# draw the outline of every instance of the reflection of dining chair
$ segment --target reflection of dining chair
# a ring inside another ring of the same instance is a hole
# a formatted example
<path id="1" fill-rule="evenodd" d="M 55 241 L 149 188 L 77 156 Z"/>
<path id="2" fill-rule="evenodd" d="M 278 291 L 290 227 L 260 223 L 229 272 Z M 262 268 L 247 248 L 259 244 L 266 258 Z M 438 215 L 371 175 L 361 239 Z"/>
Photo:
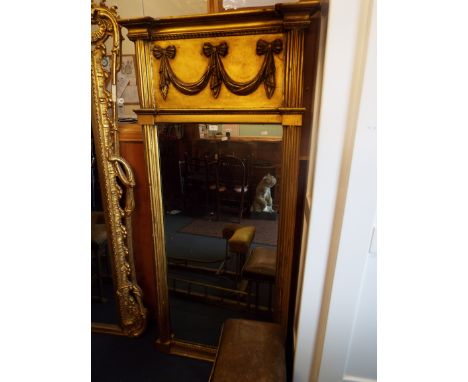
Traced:
<path id="1" fill-rule="evenodd" d="M 205 181 L 205 176 L 203 172 L 202 172 L 204 165 L 203 161 L 196 157 L 191 156 L 189 153 L 185 152 L 184 155 L 183 189 L 184 201 L 184 205 L 185 209 L 191 212 L 200 204 L 199 201 L 201 197 L 200 190 Z"/>
<path id="2" fill-rule="evenodd" d="M 183 179 L 184 183 L 183 190 L 185 205 L 192 209 L 203 205 L 208 208 L 211 204 L 212 195 L 216 189 L 216 162 L 206 155 L 200 158 L 191 156 L 187 153 L 184 153 L 184 157 L 185 161 Z"/>
<path id="3" fill-rule="evenodd" d="M 184 155 L 184 180 L 185 184 L 184 185 L 187 189 L 194 185 L 198 183 L 202 183 L 204 180 L 204 176 L 201 176 L 201 169 L 203 168 L 204 164 L 203 160 L 200 160 L 199 158 L 191 156 L 189 153 L 185 152 Z"/>
<path id="4" fill-rule="evenodd" d="M 249 178 L 249 171 L 248 163 L 235 156 L 230 155 L 220 156 L 218 160 L 216 181 L 217 207 L 217 217 L 219 218 L 221 211 L 221 207 L 226 205 L 234 208 L 238 211 L 239 223 L 243 216 L 244 210 L 249 210 L 249 194 L 248 190 Z"/>
<path id="5" fill-rule="evenodd" d="M 207 206 L 210 210 L 210 214 L 214 212 L 217 193 L 217 173 L 218 161 L 214 158 L 212 158 L 205 154 L 204 162 L 205 160 L 205 165 L 206 173 L 205 171 L 206 178 L 205 182 L 206 202 Z"/>

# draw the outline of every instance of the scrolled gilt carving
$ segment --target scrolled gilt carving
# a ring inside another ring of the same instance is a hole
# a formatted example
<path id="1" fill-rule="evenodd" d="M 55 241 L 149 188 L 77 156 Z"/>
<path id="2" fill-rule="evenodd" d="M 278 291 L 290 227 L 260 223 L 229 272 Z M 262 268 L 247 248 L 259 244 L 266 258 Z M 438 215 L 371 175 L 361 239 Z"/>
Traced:
<path id="1" fill-rule="evenodd" d="M 276 80 L 275 76 L 276 70 L 274 58 L 274 54 L 280 54 L 283 48 L 282 39 L 277 39 L 271 42 L 259 38 L 256 48 L 256 54 L 260 56 L 265 56 L 262 64 L 256 76 L 250 80 L 245 82 L 239 82 L 235 80 L 229 75 L 224 66 L 222 58 L 226 57 L 229 49 L 227 43 L 223 42 L 216 46 L 208 42 L 204 43 L 202 49 L 203 54 L 209 59 L 207 68 L 199 80 L 189 83 L 180 80 L 171 67 L 170 62 L 176 55 L 176 49 L 174 45 L 170 45 L 164 48 L 156 44 L 153 49 L 153 54 L 160 62 L 159 72 L 160 76 L 159 89 L 164 99 L 166 99 L 171 84 L 182 93 L 188 95 L 194 95 L 200 92 L 210 83 L 211 92 L 214 98 L 218 98 L 223 83 L 230 92 L 242 96 L 253 93 L 263 82 L 266 94 L 269 99 L 273 96 L 276 86 Z"/>
<path id="2" fill-rule="evenodd" d="M 136 281 L 133 259 L 131 228 L 131 216 L 135 206 L 133 191 L 135 181 L 131 167 L 119 154 L 118 125 L 116 102 L 116 74 L 120 65 L 121 55 L 121 33 L 118 25 L 116 7 L 109 8 L 102 1 L 99 5 L 91 4 L 91 23 L 97 27 L 92 34 L 92 52 L 91 56 L 92 84 L 93 133 L 103 194 L 103 201 L 112 251 L 112 267 L 117 306 L 120 320 L 120 329 L 127 336 L 139 336 L 146 327 L 147 312 L 142 303 L 142 292 Z M 111 72 L 107 73 L 103 67 L 102 61 L 106 54 L 106 40 L 112 37 L 111 62 Z M 110 80 L 112 92 L 106 91 L 106 83 Z M 121 199 L 125 197 L 123 205 Z"/>

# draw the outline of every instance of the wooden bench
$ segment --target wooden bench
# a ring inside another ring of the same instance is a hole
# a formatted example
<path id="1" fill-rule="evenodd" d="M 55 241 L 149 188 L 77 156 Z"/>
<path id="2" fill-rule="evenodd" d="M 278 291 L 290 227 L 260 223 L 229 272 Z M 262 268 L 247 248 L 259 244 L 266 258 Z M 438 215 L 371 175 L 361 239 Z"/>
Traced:
<path id="1" fill-rule="evenodd" d="M 279 324 L 239 319 L 228 319 L 224 323 L 217 353 L 209 381 L 214 382 L 286 382 L 286 373 L 284 345 Z"/>

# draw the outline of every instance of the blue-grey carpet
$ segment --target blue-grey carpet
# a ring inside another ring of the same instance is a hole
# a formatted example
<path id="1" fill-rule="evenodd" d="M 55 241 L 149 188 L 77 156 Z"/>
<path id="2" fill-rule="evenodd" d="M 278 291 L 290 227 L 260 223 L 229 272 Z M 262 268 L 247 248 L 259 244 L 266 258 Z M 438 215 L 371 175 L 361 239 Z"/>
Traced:
<path id="1" fill-rule="evenodd" d="M 222 229 L 231 222 L 210 220 L 208 219 L 198 218 L 192 220 L 186 225 L 179 229 L 179 232 L 188 234 L 222 238 Z M 254 226 L 256 230 L 255 236 L 253 242 L 259 244 L 270 246 L 276 246 L 277 242 L 277 227 L 278 225 L 276 220 L 243 219 L 242 219 L 241 224 Z"/>
<path id="2" fill-rule="evenodd" d="M 92 382 L 148 382 L 158 381 L 165 382 L 180 381 L 189 382 L 208 381 L 212 365 L 211 363 L 160 353 L 153 344 L 158 335 L 151 321 L 147 330 L 140 338 L 129 338 L 104 334 L 92 333 Z M 235 318 L 259 319 L 254 312 L 242 311 L 198 302 L 170 295 L 171 320 L 172 330 L 178 338 L 216 346 L 218 342 L 221 326 L 226 318 Z M 181 257 L 204 258 L 210 260 L 224 258 L 225 241 L 221 238 L 194 235 L 180 232 L 181 228 L 192 222 L 193 218 L 180 215 L 166 215 L 165 220 L 166 248 L 167 256 Z M 115 322 L 115 307 L 111 304 L 100 305 L 93 302 L 92 312 L 93 320 L 103 322 Z M 190 278 L 199 277 L 206 279 L 213 276 L 194 275 L 184 271 L 177 271 L 177 275 Z M 266 299 L 266 289 L 262 289 L 262 299 Z M 234 263 L 230 262 L 229 269 L 233 269 Z M 212 266 L 217 267 L 219 263 Z M 106 292 L 110 291 L 108 286 Z"/>
<path id="3" fill-rule="evenodd" d="M 140 338 L 132 338 L 103 334 L 92 333 L 92 356 L 91 361 L 93 382 L 179 382 L 207 382 L 209 377 L 212 365 L 211 363 L 177 356 L 164 354 L 156 350 L 154 343 L 156 336 L 155 329 L 150 327 Z"/>

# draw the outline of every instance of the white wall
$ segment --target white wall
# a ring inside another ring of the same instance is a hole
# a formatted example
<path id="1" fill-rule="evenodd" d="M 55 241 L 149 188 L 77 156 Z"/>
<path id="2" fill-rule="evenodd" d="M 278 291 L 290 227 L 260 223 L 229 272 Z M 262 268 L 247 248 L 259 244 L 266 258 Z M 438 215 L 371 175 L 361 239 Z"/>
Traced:
<path id="1" fill-rule="evenodd" d="M 237 9 L 245 7 L 259 7 L 267 5 L 269 5 L 277 3 L 287 3 L 296 2 L 299 0 L 223 0 L 223 5 L 224 9 Z"/>
<path id="2" fill-rule="evenodd" d="M 364 75 L 362 93 L 359 109 L 345 209 L 328 316 L 319 381 L 356 381 L 377 379 L 376 301 L 376 252 L 370 249 L 374 228 L 376 208 L 376 56 L 375 10 L 370 36 Z"/>
<path id="3" fill-rule="evenodd" d="M 194 14 L 207 13 L 208 6 L 206 0 L 173 0 L 169 1 L 163 0 L 107 0 L 106 3 L 109 6 L 117 6 L 117 13 L 121 19 L 149 16 L 156 18 Z M 127 55 L 131 55 L 135 54 L 134 43 L 127 38 L 127 29 L 122 27 L 122 34 L 123 38 L 122 47 L 122 54 Z M 137 106 L 124 104 L 123 115 L 136 117 L 133 111 Z M 110 45 L 108 45 L 108 51 L 110 51 Z"/>
<path id="4" fill-rule="evenodd" d="M 130 18 L 134 18 L 146 16 L 150 16 L 154 18 L 158 18 L 172 16 L 180 16 L 185 15 L 207 13 L 208 6 L 207 4 L 207 0 L 154 0 L 107 0 L 106 3 L 109 6 L 118 6 L 118 14 L 121 19 Z M 122 46 L 122 54 L 134 54 L 134 43 L 130 41 L 126 38 L 127 32 L 125 28 L 123 28 L 122 33 L 125 39 Z"/>
<path id="5" fill-rule="evenodd" d="M 304 262 L 303 287 L 299 302 L 298 338 L 296 349 L 294 371 L 294 381 L 310 381 L 312 361 L 319 328 L 319 320 L 322 309 L 323 298 L 327 285 L 326 274 L 330 275 L 330 255 L 336 245 L 337 265 L 330 305 L 330 321 L 325 336 L 320 381 L 333 381 L 341 379 L 329 379 L 333 373 L 344 379 L 345 373 L 373 378 L 375 369 L 373 333 L 375 322 L 373 315 L 375 303 L 375 258 L 369 258 L 357 247 L 368 247 L 371 229 L 362 229 L 368 222 L 359 223 L 359 210 L 361 203 L 372 205 L 375 195 L 372 190 L 372 174 L 365 173 L 371 169 L 359 167 L 376 151 L 369 139 L 376 130 L 363 130 L 367 123 L 361 112 L 359 123 L 353 125 L 352 117 L 367 100 L 375 99 L 369 90 L 364 89 L 363 102 L 359 104 L 361 82 L 356 84 L 356 56 L 363 38 L 361 31 L 363 22 L 361 13 L 371 0 L 330 0 L 322 90 L 318 113 L 319 131 L 315 166 L 313 170 L 313 181 L 308 192 L 311 196 L 309 224 L 305 229 L 307 247 Z M 109 5 L 118 5 L 121 18 L 146 16 L 159 17 L 206 12 L 207 4 L 202 0 L 172 2 L 148 0 L 108 0 Z M 357 133 L 355 153 L 361 159 L 353 161 L 347 196 L 347 177 L 343 175 L 343 168 L 351 164 L 342 161 L 353 148 L 356 125 Z M 341 324 L 336 314 L 342 309 L 343 290 L 354 293 L 353 304 L 347 305 L 349 314 Z M 248 0 L 244 6 L 272 4 L 279 1 Z M 350 273 L 345 271 L 347 262 L 355 268 L 351 285 L 345 281 Z M 133 43 L 125 41 L 123 54 L 133 54 Z M 336 211 L 339 199 L 347 201 L 346 211 Z M 372 73 L 367 74 L 368 87 L 372 87 Z M 376 105 L 370 102 L 366 105 L 371 112 Z M 354 234 L 359 234 L 360 238 L 353 243 Z M 350 250 L 355 245 L 356 252 Z M 340 236 L 342 222 L 344 227 Z M 340 356 L 333 359 L 334 354 Z M 366 191 L 369 198 L 365 199 Z"/>
<path id="6" fill-rule="evenodd" d="M 321 101 L 318 120 L 319 130 L 313 183 L 311 187 L 311 208 L 301 297 L 293 380 L 298 381 L 353 381 L 361 381 L 376 378 L 375 305 L 375 258 L 369 261 L 368 252 L 375 214 L 376 177 L 375 106 L 375 24 L 373 28 L 368 52 L 369 12 L 372 0 L 330 0 Z"/>
<path id="7" fill-rule="evenodd" d="M 171 1 L 163 0 L 143 0 L 144 15 L 156 18 L 172 16 L 177 16 L 198 14 L 207 13 L 208 7 L 207 0 L 169 0 Z"/>
<path id="8" fill-rule="evenodd" d="M 107 0 L 106 3 L 109 7 L 112 6 L 117 6 L 117 13 L 121 19 L 141 17 L 145 16 L 143 9 L 143 0 Z M 123 27 L 122 34 L 124 38 L 122 45 L 122 54 L 127 55 L 131 54 L 135 54 L 134 43 L 130 41 L 127 37 L 127 30 Z"/>

